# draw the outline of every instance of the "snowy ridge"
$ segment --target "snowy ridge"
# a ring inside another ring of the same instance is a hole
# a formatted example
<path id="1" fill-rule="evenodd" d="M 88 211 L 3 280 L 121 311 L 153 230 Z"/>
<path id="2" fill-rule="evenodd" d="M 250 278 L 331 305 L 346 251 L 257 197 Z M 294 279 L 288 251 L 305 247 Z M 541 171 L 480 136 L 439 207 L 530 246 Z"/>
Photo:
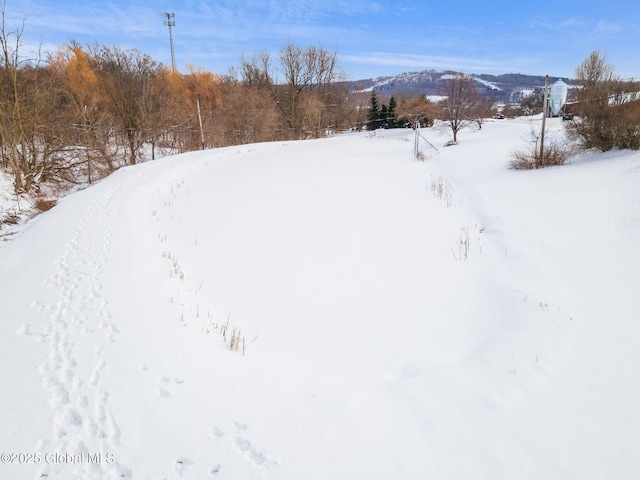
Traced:
<path id="1" fill-rule="evenodd" d="M 372 85 L 359 91 L 362 92 L 370 92 L 374 90 L 383 88 L 388 85 L 397 82 L 405 84 L 409 83 L 418 83 L 426 81 L 430 82 L 434 81 L 432 72 L 405 72 L 400 74 L 388 77 L 380 77 L 374 80 Z"/>
<path id="2" fill-rule="evenodd" d="M 450 76 L 452 72 L 428 70 L 420 72 L 413 72 L 373 79 L 350 82 L 356 91 L 367 92 L 374 90 L 390 95 L 402 96 L 437 95 L 442 91 L 441 79 Z M 542 89 L 544 85 L 544 76 L 536 76 L 516 74 L 491 75 L 481 74 L 469 74 L 476 80 L 479 90 L 488 98 L 498 103 L 517 103 L 525 96 L 527 91 L 531 92 Z M 570 79 L 565 79 L 570 89 L 574 87 Z M 555 79 L 560 77 L 550 77 Z"/>

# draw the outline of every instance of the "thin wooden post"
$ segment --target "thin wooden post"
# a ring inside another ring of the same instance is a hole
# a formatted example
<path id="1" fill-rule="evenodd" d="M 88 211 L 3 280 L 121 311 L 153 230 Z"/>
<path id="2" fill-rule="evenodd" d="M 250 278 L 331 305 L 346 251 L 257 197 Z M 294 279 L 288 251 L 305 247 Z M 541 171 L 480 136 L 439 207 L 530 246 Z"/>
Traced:
<path id="1" fill-rule="evenodd" d="M 544 141 L 546 120 L 548 107 L 548 93 L 549 75 L 545 75 L 545 85 L 544 96 L 543 109 L 542 126 L 540 146 L 540 153 L 539 158 L 536 159 L 536 168 L 540 168 L 541 164 L 544 159 Z"/>
<path id="2" fill-rule="evenodd" d="M 204 150 L 205 148 L 204 138 L 203 127 L 200 108 L 199 99 L 197 99 L 197 108 L 201 138 L 201 149 Z"/>

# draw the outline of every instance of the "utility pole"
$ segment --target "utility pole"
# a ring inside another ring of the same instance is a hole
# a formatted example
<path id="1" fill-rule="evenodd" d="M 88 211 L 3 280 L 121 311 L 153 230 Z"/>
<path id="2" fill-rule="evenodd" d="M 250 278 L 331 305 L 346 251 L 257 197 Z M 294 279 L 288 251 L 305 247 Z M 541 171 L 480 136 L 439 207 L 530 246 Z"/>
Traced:
<path id="1" fill-rule="evenodd" d="M 175 56 L 173 40 L 172 33 L 172 29 L 175 25 L 175 13 L 165 12 L 164 13 L 165 21 L 163 23 L 169 27 L 170 46 L 171 52 L 172 70 L 175 74 L 176 71 Z"/>
<path id="2" fill-rule="evenodd" d="M 198 115 L 199 123 L 201 138 L 201 149 L 204 150 L 205 148 L 204 136 L 202 120 L 200 106 L 199 99 L 197 99 L 197 111 Z"/>
<path id="3" fill-rule="evenodd" d="M 545 126 L 547 114 L 548 106 L 548 93 L 549 75 L 545 75 L 545 85 L 544 96 L 543 109 L 542 126 L 540 146 L 540 153 L 539 157 L 536 161 L 536 168 L 539 168 L 544 162 L 544 144 Z"/>

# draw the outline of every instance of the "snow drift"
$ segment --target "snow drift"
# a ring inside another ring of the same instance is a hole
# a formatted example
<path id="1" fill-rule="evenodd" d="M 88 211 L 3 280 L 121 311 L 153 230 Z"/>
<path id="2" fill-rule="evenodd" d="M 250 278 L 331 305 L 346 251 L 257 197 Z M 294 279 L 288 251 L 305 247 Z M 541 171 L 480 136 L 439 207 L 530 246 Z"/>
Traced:
<path id="1" fill-rule="evenodd" d="M 427 162 L 412 159 L 413 131 L 401 130 L 346 135 L 320 140 L 242 146 L 176 156 L 120 170 L 97 185 L 71 195 L 0 244 L 0 349 L 4 366 L 0 438 L 1 478 L 96 479 L 225 479 L 430 478 L 449 479 L 544 478 L 573 479 L 630 478 L 640 470 L 640 386 L 640 299 L 638 295 L 640 263 L 640 154 L 625 152 L 583 155 L 564 167 L 526 172 L 508 170 L 509 153 L 524 144 L 531 120 L 486 123 L 481 131 L 463 131 L 459 146 L 439 148 L 447 139 L 430 130 L 421 131 L 439 150 L 422 145 Z M 549 129 L 561 130 L 561 124 L 551 119 Z"/>

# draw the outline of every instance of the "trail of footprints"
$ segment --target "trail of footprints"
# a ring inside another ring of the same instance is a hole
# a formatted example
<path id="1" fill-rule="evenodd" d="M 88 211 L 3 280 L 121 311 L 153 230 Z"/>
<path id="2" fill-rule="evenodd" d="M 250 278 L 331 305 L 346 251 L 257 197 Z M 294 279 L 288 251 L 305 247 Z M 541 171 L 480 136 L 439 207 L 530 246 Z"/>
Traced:
<path id="1" fill-rule="evenodd" d="M 246 437 L 250 427 L 246 424 L 234 422 L 235 434 L 233 435 L 232 444 L 235 451 L 246 458 L 255 465 L 269 467 L 276 466 L 278 463 L 271 459 L 259 448 Z M 223 439 L 225 436 L 224 432 L 218 429 L 215 430 Z"/>
<path id="2" fill-rule="evenodd" d="M 210 428 L 210 438 L 218 443 L 224 451 L 230 447 L 238 456 L 249 462 L 251 466 L 256 467 L 270 469 L 278 466 L 277 462 L 269 457 L 265 452 L 249 439 L 250 429 L 249 425 L 238 422 L 233 422 L 233 432 L 228 433 L 216 427 Z M 187 457 L 179 457 L 174 462 L 173 472 L 179 477 L 190 478 L 189 476 L 197 465 L 195 461 Z M 233 475 L 233 472 L 227 471 L 222 463 L 215 463 L 207 469 L 208 475 L 215 478 L 232 478 L 225 475 Z"/>
<path id="3" fill-rule="evenodd" d="M 232 451 L 237 455 L 249 462 L 252 466 L 270 469 L 279 465 L 249 438 L 251 429 L 249 425 L 241 422 L 233 422 L 233 429 L 229 434 L 219 428 L 215 427 L 210 429 L 209 438 L 216 442 L 216 452 Z M 158 398 L 164 400 L 171 400 L 185 382 L 182 377 L 163 375 L 158 375 L 156 378 L 159 386 L 155 391 Z M 197 462 L 190 458 L 182 456 L 175 459 L 172 468 L 172 474 L 179 478 L 192 478 L 194 471 L 198 470 Z M 206 471 L 209 476 L 216 477 L 225 471 L 221 462 L 213 463 Z M 148 365 L 144 364 L 139 367 L 142 372 L 149 373 L 150 369 Z"/>
<path id="4" fill-rule="evenodd" d="M 36 447 L 39 451 L 75 454 L 113 453 L 120 444 L 121 431 L 109 407 L 109 394 L 102 382 L 102 375 L 108 368 L 105 346 L 116 341 L 119 332 L 111 317 L 108 302 L 103 296 L 101 278 L 111 245 L 114 214 L 114 198 L 118 191 L 142 177 L 141 173 L 134 177 L 127 177 L 89 205 L 84 216 L 74 230 L 61 258 L 55 263 L 55 272 L 42 284 L 54 300 L 35 299 L 30 306 L 48 317 L 48 323 L 40 330 L 27 323 L 22 325 L 16 333 L 45 346 L 48 352 L 46 361 L 39 370 L 43 386 L 49 393 L 49 405 L 52 421 L 52 437 L 39 440 Z M 113 463 L 81 463 L 49 464 L 41 466 L 34 477 L 43 479 L 84 480 L 133 479 L 133 471 L 116 459 Z M 217 428 L 212 428 L 210 438 L 222 442 L 222 450 L 231 450 L 254 466 L 270 468 L 278 465 L 248 438 L 248 425 L 234 422 L 235 432 L 228 434 Z M 161 376 L 156 393 L 160 399 L 170 399 L 183 382 L 182 378 Z M 186 479 L 197 463 L 186 457 L 177 457 L 173 465 L 173 474 Z M 207 470 L 208 476 L 217 477 L 225 470 L 222 464 L 214 462 Z M 79 365 L 77 359 L 94 358 L 93 365 Z"/>
<path id="5" fill-rule="evenodd" d="M 104 351 L 105 345 L 117 340 L 118 330 L 112 321 L 108 303 L 103 296 L 101 279 L 104 265 L 111 246 L 114 211 L 114 195 L 135 177 L 114 186 L 87 208 L 86 213 L 74 230 L 61 258 L 56 263 L 54 273 L 44 283 L 44 287 L 53 294 L 54 301 L 38 299 L 32 302 L 32 307 L 46 315 L 49 321 L 42 331 L 34 331 L 30 324 L 23 325 L 17 333 L 31 336 L 35 341 L 48 347 L 48 359 L 39 369 L 43 386 L 49 393 L 49 405 L 53 425 L 52 438 L 39 440 L 38 445 L 40 451 L 76 455 L 80 454 L 113 453 L 120 442 L 120 431 L 109 407 L 109 395 L 100 378 L 108 367 Z M 131 478 L 131 471 L 116 460 L 111 463 L 97 463 L 81 462 L 62 464 L 48 464 L 41 467 L 35 478 L 77 479 L 112 479 Z M 93 358 L 93 365 L 79 365 L 77 359 Z"/>

